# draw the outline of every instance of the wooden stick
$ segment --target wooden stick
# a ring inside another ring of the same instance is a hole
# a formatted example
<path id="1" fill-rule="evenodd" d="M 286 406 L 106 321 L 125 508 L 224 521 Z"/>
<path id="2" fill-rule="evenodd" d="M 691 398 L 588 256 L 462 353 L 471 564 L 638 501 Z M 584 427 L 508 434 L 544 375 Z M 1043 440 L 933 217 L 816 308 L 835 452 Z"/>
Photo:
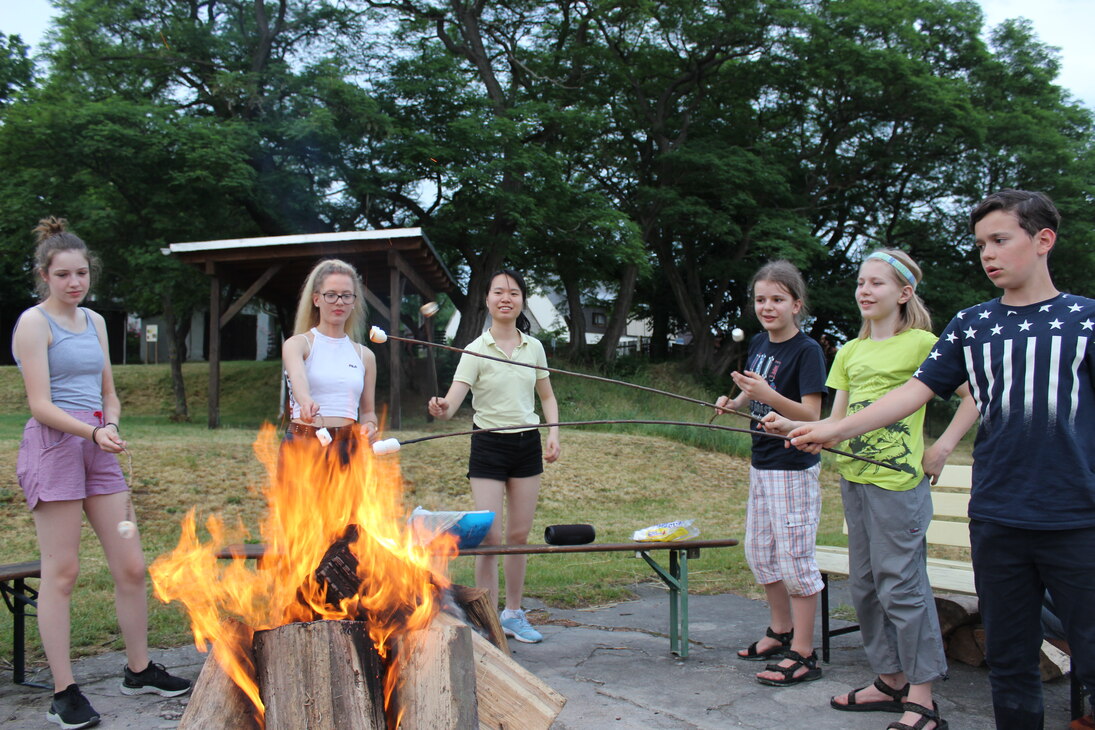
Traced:
<path id="1" fill-rule="evenodd" d="M 545 428 L 564 426 L 604 425 L 631 424 L 694 427 L 735 432 L 753 435 L 765 436 L 790 441 L 790 437 L 785 435 L 708 423 L 636 419 L 606 419 L 597 420 L 528 424 L 500 427 L 485 428 L 418 437 L 399 442 L 400 446 L 444 438 L 469 435 L 477 433 Z M 898 467 L 838 449 L 824 448 L 826 451 L 896 471 L 901 471 Z"/>
<path id="2" fill-rule="evenodd" d="M 629 387 L 646 392 L 657 394 L 711 408 L 719 408 L 713 403 L 666 391 L 625 381 L 589 374 L 526 363 L 505 359 L 447 345 L 410 338 L 386 334 L 386 339 L 394 340 L 412 344 L 433 347 L 504 363 L 564 375 Z M 726 408 L 720 408 L 721 411 L 744 417 L 759 423 L 759 419 L 748 413 Z"/>

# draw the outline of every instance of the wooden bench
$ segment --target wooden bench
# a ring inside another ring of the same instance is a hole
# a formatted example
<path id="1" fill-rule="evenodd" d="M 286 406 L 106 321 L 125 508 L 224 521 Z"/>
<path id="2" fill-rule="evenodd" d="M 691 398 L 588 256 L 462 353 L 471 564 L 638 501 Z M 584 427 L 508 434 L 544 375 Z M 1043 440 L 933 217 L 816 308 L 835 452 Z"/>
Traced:
<path id="1" fill-rule="evenodd" d="M 30 561 L 16 564 L 0 565 L 0 593 L 13 617 L 13 681 L 17 684 L 38 687 L 46 686 L 26 681 L 25 666 L 25 617 L 37 615 L 28 612 L 28 608 L 37 608 L 38 591 L 25 582 L 29 579 L 40 578 L 40 561 Z"/>
<path id="2" fill-rule="evenodd" d="M 632 552 L 646 561 L 669 589 L 670 652 L 684 658 L 689 654 L 688 621 L 688 561 L 699 557 L 701 549 L 734 546 L 739 543 L 736 539 L 670 541 L 666 542 L 593 543 L 584 545 L 557 545 L 535 544 L 487 546 L 462 550 L 457 557 L 489 555 L 530 555 L 568 553 Z M 222 559 L 235 558 L 258 559 L 265 555 L 265 546 L 260 544 L 227 546 L 218 552 L 217 557 Z M 668 551 L 668 568 L 652 558 L 650 552 Z"/>
<path id="3" fill-rule="evenodd" d="M 929 524 L 926 538 L 929 545 L 970 548 L 968 520 L 968 505 L 972 483 L 972 465 L 947 465 L 943 469 L 936 484 L 932 486 L 933 518 Z M 824 585 L 821 596 L 822 658 L 827 663 L 830 659 L 830 638 L 860 630 L 858 624 L 836 629 L 830 629 L 829 612 L 829 574 L 848 575 L 848 547 L 816 546 L 817 561 Z M 940 592 L 976 595 L 973 568 L 971 562 L 927 557 L 927 569 L 931 588 Z M 1082 716 L 1084 704 L 1083 690 L 1076 673 L 1072 670 L 1070 695 L 1072 719 Z M 843 532 L 847 534 L 847 523 Z"/>
<path id="4" fill-rule="evenodd" d="M 932 486 L 933 518 L 929 525 L 926 538 L 928 545 L 935 545 L 970 548 L 967 512 L 972 479 L 972 467 L 967 465 L 946 465 L 942 471 L 936 485 Z M 827 663 L 830 659 L 830 637 L 859 631 L 859 624 L 835 629 L 830 629 L 829 610 L 829 575 L 848 575 L 848 547 L 824 546 L 819 545 L 816 549 L 817 562 L 824 584 L 821 596 L 822 659 Z M 928 557 L 928 578 L 933 589 L 945 592 L 975 595 L 972 564 L 967 561 L 941 559 Z M 847 534 L 847 523 L 843 532 Z"/>

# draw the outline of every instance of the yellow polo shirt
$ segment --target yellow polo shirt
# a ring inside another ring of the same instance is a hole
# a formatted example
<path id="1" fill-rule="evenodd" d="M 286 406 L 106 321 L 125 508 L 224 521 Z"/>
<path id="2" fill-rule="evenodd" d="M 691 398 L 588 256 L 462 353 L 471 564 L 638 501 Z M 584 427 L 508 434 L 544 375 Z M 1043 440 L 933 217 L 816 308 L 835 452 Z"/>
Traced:
<path id="1" fill-rule="evenodd" d="M 481 429 L 539 423 L 539 418 L 535 411 L 535 381 L 549 376 L 549 372 L 485 359 L 467 354 L 462 354 L 452 380 L 469 384 L 472 393 L 473 421 Z M 521 341 L 514 349 L 512 356 L 507 356 L 497 345 L 488 329 L 478 338 L 464 348 L 469 351 L 516 362 L 547 367 L 546 354 L 540 341 L 522 332 Z"/>

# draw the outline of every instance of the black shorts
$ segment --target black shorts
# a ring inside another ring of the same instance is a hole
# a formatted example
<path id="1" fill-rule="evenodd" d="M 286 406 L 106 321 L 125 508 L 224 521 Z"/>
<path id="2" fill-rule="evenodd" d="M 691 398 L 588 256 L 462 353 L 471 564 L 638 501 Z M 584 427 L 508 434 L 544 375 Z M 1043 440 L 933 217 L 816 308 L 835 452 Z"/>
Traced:
<path id="1" fill-rule="evenodd" d="M 542 452 L 540 434 L 536 428 L 514 433 L 486 432 L 474 433 L 471 438 L 468 477 L 506 481 L 512 478 L 525 478 L 543 474 Z"/>

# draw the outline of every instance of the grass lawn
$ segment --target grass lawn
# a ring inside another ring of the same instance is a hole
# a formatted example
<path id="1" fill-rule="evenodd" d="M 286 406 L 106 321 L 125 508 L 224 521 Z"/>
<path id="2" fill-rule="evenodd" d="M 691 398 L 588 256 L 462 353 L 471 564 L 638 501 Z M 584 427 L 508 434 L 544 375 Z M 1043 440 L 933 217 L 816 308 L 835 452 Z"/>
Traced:
<path id="1" fill-rule="evenodd" d="M 197 363 L 184 366 L 193 423 L 172 423 L 170 378 L 166 365 L 117 366 L 116 381 L 123 403 L 122 427 L 133 457 L 132 491 L 147 561 L 175 547 L 184 513 L 196 507 L 200 521 L 212 513 L 255 529 L 263 508 L 260 492 L 265 471 L 251 450 L 260 424 L 277 416 L 279 363 L 223 363 L 222 420 L 227 426 L 212 432 L 205 427 L 206 365 Z M 748 483 L 748 436 L 725 432 L 633 426 L 566 429 L 562 435 L 563 457 L 546 470 L 531 541 L 541 541 L 545 525 L 580 522 L 594 524 L 599 542 L 625 541 L 638 528 L 666 520 L 692 518 L 705 538 L 743 537 Z M 525 593 L 557 606 L 596 605 L 628 598 L 630 584 L 657 579 L 645 562 L 624 553 L 541 556 L 530 559 Z M 35 559 L 38 555 L 33 523 L 14 475 L 17 450 L 27 412 L 21 379 L 13 367 L 0 370 L 0 467 L 0 564 Z M 406 508 L 460 509 L 473 507 L 466 479 L 468 437 L 457 437 L 410 445 L 400 452 Z M 553 380 L 564 420 L 619 418 L 706 421 L 709 416 L 701 407 L 611 385 L 557 375 Z M 112 583 L 95 535 L 85 524 L 81 550 L 81 577 L 73 599 L 73 654 L 79 656 L 122 648 L 112 606 Z M 744 560 L 742 547 L 704 551 L 702 558 L 690 564 L 690 588 L 695 593 L 736 592 L 760 598 Z M 150 597 L 150 644 L 173 647 L 191 641 L 187 618 L 177 605 L 164 605 Z M 836 472 L 830 467 L 823 469 L 823 515 L 818 540 L 821 544 L 845 544 Z M 404 439 L 471 428 L 468 404 L 453 421 L 427 424 L 410 404 L 404 405 L 404 431 L 388 434 Z M 654 366 L 633 381 L 710 401 L 717 396 L 678 376 L 670 366 Z M 0 662 L 10 662 L 11 614 L 0 610 Z M 471 558 L 459 558 L 453 565 L 453 580 L 473 584 Z M 30 661 L 43 661 L 33 621 L 27 638 Z M 741 419 L 725 416 L 718 422 L 741 427 Z"/>

